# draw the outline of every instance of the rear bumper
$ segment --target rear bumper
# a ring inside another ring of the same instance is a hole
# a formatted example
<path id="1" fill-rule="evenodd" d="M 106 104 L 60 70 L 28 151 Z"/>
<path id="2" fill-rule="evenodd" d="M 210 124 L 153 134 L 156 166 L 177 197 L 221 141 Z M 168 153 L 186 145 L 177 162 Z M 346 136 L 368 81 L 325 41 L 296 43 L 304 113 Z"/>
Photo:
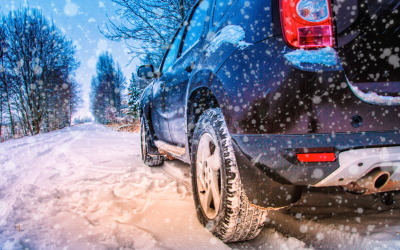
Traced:
<path id="1" fill-rule="evenodd" d="M 327 134 L 285 135 L 243 135 L 233 134 L 232 137 L 242 182 L 249 200 L 266 201 L 266 207 L 274 203 L 273 207 L 286 206 L 297 201 L 301 195 L 296 187 L 303 186 L 341 186 L 349 183 L 377 166 L 377 163 L 385 162 L 382 166 L 391 169 L 391 180 L 400 180 L 400 138 L 400 134 L 397 130 L 389 132 L 370 132 Z M 304 163 L 297 161 L 296 152 L 304 152 L 305 149 L 311 150 L 323 148 L 333 148 L 337 159 L 333 162 Z M 346 176 L 351 172 L 353 164 L 362 158 L 365 153 L 370 154 L 371 160 L 365 159 L 365 163 L 353 177 Z M 390 153 L 384 157 L 390 157 L 385 161 L 379 161 L 382 150 Z M 355 151 L 360 153 L 360 158 L 351 158 Z M 344 182 L 338 182 L 339 178 L 344 178 Z M 275 199 L 275 202 L 267 202 Z M 278 200 L 276 196 L 282 197 Z M 375 148 L 385 148 L 380 150 Z M 257 204 L 262 206 L 265 204 Z"/>
<path id="2" fill-rule="evenodd" d="M 318 187 L 331 186 L 344 186 L 356 181 L 371 171 L 376 168 L 386 171 L 390 173 L 390 181 L 400 181 L 400 146 L 395 146 L 393 147 L 382 147 L 374 148 L 356 149 L 343 152 L 339 154 L 339 168 L 333 172 L 314 186 Z"/>

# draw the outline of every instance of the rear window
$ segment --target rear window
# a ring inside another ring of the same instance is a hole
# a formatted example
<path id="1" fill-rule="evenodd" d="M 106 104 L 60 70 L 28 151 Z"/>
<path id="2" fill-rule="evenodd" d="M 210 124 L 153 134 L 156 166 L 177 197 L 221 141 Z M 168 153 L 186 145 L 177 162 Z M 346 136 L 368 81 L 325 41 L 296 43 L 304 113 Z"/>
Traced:
<path id="1" fill-rule="evenodd" d="M 172 66 L 176 59 L 180 46 L 184 28 L 181 28 L 181 29 L 176 36 L 172 44 L 171 44 L 164 61 L 161 72 L 166 72 L 170 66 Z"/>
<path id="2" fill-rule="evenodd" d="M 192 46 L 193 46 L 196 41 L 200 38 L 203 32 L 204 24 L 207 20 L 206 21 L 207 16 L 207 12 L 210 5 L 208 0 L 204 0 L 197 6 L 193 13 L 188 26 L 187 27 L 187 32 L 184 41 L 182 49 L 182 53 L 183 53 Z"/>

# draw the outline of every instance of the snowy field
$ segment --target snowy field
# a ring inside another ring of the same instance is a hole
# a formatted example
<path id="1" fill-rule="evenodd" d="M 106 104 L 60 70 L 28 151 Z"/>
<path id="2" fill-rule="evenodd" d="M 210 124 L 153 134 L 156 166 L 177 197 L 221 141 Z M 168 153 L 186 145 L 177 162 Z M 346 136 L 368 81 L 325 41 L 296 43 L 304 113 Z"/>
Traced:
<path id="1" fill-rule="evenodd" d="M 400 249 L 400 195 L 396 194 L 393 205 L 385 205 L 381 200 L 381 196 L 354 196 L 334 189 L 324 193 L 305 188 L 301 201 L 291 208 L 278 211 L 271 211 L 267 220 L 267 225 L 258 238 L 251 241 L 233 244 L 224 244 L 213 236 L 201 226 L 197 220 L 191 192 L 189 166 L 178 161 L 170 161 L 157 168 L 149 168 L 141 162 L 139 135 L 121 132 L 117 132 L 100 125 L 89 123 L 49 133 L 0 143 L 0 249 L 189 249 L 375 249 Z"/>

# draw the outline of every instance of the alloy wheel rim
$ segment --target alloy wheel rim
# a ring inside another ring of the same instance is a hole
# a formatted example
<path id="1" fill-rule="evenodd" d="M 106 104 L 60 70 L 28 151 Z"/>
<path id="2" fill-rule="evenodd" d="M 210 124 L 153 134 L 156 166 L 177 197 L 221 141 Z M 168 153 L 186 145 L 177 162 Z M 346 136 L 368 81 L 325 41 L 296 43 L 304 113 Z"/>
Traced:
<path id="1" fill-rule="evenodd" d="M 220 188 L 221 184 L 221 177 L 220 175 L 221 163 L 219 146 L 215 143 L 212 137 L 209 133 L 204 133 L 201 137 L 199 142 L 197 151 L 196 156 L 196 167 L 197 189 L 198 194 L 203 212 L 204 212 L 208 219 L 214 219 L 218 213 L 221 201 L 221 192 Z"/>

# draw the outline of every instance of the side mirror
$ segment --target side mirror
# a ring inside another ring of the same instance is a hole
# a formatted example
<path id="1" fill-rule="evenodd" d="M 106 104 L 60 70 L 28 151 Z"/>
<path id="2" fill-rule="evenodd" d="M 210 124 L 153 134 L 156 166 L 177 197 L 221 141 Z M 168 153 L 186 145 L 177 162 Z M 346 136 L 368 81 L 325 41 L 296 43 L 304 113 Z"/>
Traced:
<path id="1" fill-rule="evenodd" d="M 154 78 L 154 69 L 153 65 L 143 65 L 139 67 L 137 71 L 137 75 L 141 78 L 146 79 L 150 79 Z"/>

